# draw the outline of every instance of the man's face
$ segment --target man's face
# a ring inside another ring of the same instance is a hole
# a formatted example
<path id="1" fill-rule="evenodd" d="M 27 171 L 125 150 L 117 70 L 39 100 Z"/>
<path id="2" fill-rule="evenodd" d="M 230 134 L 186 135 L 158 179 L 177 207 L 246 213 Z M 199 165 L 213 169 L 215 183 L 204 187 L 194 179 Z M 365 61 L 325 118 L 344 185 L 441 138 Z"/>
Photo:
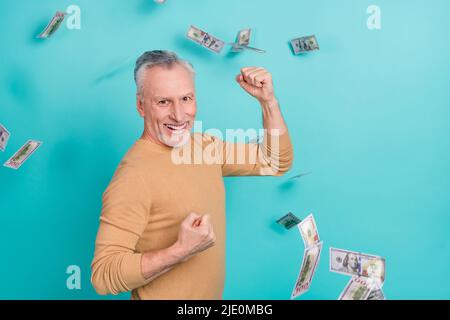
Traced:
<path id="1" fill-rule="evenodd" d="M 358 266 L 358 260 L 356 255 L 352 254 L 350 254 L 349 257 L 348 263 L 349 267 L 353 270 L 357 270 Z"/>
<path id="2" fill-rule="evenodd" d="M 195 95 L 194 76 L 185 68 L 179 64 L 175 64 L 170 68 L 160 66 L 156 66 L 144 71 L 142 82 L 143 87 L 137 97 L 137 108 L 144 121 L 146 136 L 156 143 L 172 147 L 184 144 L 188 139 L 195 119 L 196 111 L 196 102 Z"/>

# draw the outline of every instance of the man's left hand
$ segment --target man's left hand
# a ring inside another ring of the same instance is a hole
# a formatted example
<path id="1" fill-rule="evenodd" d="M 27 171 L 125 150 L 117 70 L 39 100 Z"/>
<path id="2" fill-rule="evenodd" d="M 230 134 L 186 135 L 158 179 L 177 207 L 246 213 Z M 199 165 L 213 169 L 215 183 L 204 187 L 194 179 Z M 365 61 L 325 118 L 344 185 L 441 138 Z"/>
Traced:
<path id="1" fill-rule="evenodd" d="M 241 73 L 236 76 L 236 80 L 243 89 L 248 93 L 257 99 L 261 104 L 265 103 L 269 103 L 275 101 L 275 99 L 272 78 L 271 74 L 268 71 L 261 67 L 245 67 L 241 69 Z"/>

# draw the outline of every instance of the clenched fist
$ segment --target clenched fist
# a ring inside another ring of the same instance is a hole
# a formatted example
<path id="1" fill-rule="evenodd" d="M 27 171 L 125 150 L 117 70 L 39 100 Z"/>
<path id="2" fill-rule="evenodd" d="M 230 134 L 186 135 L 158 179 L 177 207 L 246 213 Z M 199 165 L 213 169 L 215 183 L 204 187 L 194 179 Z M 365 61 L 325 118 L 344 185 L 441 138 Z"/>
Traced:
<path id="1" fill-rule="evenodd" d="M 241 69 L 241 73 L 236 76 L 236 80 L 243 89 L 258 100 L 261 103 L 265 103 L 270 102 L 275 100 L 273 84 L 271 75 L 268 71 L 261 67 L 245 67 Z"/>
<path id="2" fill-rule="evenodd" d="M 202 216 L 195 213 L 190 213 L 181 224 L 176 244 L 182 253 L 183 261 L 187 260 L 194 255 L 209 248 L 215 244 L 216 238 L 209 215 L 204 215 Z"/>

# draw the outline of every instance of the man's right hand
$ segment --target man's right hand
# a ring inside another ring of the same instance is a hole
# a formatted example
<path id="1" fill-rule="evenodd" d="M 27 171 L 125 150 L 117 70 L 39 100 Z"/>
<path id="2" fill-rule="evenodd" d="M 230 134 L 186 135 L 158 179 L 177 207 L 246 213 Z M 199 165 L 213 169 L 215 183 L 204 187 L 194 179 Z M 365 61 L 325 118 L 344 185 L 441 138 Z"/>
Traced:
<path id="1" fill-rule="evenodd" d="M 209 215 L 201 215 L 194 213 L 190 213 L 181 224 L 178 236 L 178 240 L 171 246 L 167 248 L 145 252 L 142 256 L 141 261 L 141 272 L 145 279 L 150 281 L 158 277 L 172 268 L 179 263 L 187 260 L 196 254 L 209 248 L 214 245 L 216 238 Z"/>
<path id="2" fill-rule="evenodd" d="M 194 255 L 211 247 L 215 244 L 216 238 L 209 215 L 201 215 L 194 213 L 190 213 L 181 224 L 178 236 L 178 239 L 175 245 L 179 250 L 183 261 L 187 260 Z"/>

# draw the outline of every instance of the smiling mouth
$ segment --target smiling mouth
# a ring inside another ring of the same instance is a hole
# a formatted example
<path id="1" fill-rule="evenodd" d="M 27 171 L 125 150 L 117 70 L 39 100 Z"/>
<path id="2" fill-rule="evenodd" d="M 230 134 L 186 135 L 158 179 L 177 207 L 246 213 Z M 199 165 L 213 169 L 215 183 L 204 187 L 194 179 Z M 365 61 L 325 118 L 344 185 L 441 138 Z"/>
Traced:
<path id="1" fill-rule="evenodd" d="M 181 124 L 175 124 L 165 123 L 164 126 L 169 129 L 172 133 L 176 134 L 180 134 L 183 133 L 184 129 L 186 129 L 188 122 L 185 122 Z"/>

